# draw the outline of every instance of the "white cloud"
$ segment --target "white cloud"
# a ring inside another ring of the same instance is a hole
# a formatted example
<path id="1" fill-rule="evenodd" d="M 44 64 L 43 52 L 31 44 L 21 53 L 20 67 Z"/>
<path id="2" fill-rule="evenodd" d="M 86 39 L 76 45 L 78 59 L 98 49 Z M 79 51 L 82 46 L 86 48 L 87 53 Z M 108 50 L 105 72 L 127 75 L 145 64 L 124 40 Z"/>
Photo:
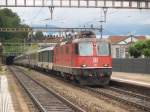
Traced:
<path id="1" fill-rule="evenodd" d="M 52 21 L 51 21 L 46 18 L 50 18 L 50 12 L 48 8 L 10 8 L 14 11 L 18 13 L 22 20 L 24 20 L 24 22 L 30 25 L 33 24 L 50 24 L 68 27 L 72 27 L 86 24 L 87 25 L 93 24 L 98 25 L 99 23 L 97 22 L 101 20 L 101 9 L 83 8 L 82 9 L 78 8 L 56 8 L 55 7 L 53 16 L 54 20 Z M 150 15 L 149 10 L 136 10 L 114 9 L 108 9 L 107 18 L 107 24 L 149 24 L 150 22 L 149 17 L 150 19 Z M 44 19 L 47 19 L 47 21 L 44 21 Z"/>

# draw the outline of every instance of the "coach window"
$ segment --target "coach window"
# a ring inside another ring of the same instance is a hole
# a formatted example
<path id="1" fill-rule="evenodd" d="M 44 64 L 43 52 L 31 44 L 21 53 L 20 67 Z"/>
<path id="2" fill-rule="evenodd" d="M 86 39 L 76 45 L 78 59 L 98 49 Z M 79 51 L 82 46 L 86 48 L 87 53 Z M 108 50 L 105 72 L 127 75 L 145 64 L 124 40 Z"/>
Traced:
<path id="1" fill-rule="evenodd" d="M 45 61 L 49 62 L 49 52 L 48 50 L 46 54 L 47 60 Z"/>
<path id="2" fill-rule="evenodd" d="M 78 55 L 79 54 L 78 51 L 79 53 L 78 48 L 78 44 L 75 44 L 74 49 L 75 54 Z"/>
<path id="3" fill-rule="evenodd" d="M 42 62 L 42 51 L 40 54 L 40 62 Z"/>
<path id="4" fill-rule="evenodd" d="M 49 62 L 49 51 L 47 51 L 47 62 Z"/>
<path id="5" fill-rule="evenodd" d="M 51 58 L 52 56 L 51 52 L 53 51 L 49 51 L 49 62 L 52 62 Z"/>
<path id="6" fill-rule="evenodd" d="M 51 57 L 50 51 L 48 51 L 48 62 L 50 62 L 50 55 Z"/>
<path id="7" fill-rule="evenodd" d="M 44 52 L 42 50 L 41 55 L 41 61 L 44 62 Z"/>
<path id="8" fill-rule="evenodd" d="M 50 51 L 50 58 L 51 56 L 50 60 L 52 61 L 49 62 L 53 62 L 54 58 L 54 51 L 52 51 L 54 50 Z"/>
<path id="9" fill-rule="evenodd" d="M 38 52 L 38 61 L 40 61 L 40 54 Z"/>
<path id="10" fill-rule="evenodd" d="M 45 54 L 45 58 L 46 56 L 45 62 L 49 62 L 49 54 L 48 56 L 49 51 L 46 51 Z"/>
<path id="11" fill-rule="evenodd" d="M 41 54 L 39 53 L 38 52 L 39 56 L 38 54 L 39 58 L 39 63 L 41 60 Z"/>
<path id="12" fill-rule="evenodd" d="M 42 53 L 38 53 L 40 54 L 40 63 L 42 60 Z"/>
<path id="13" fill-rule="evenodd" d="M 45 62 L 45 51 L 43 51 L 42 54 L 42 62 Z"/>
<path id="14" fill-rule="evenodd" d="M 43 62 L 47 62 L 47 54 L 46 56 L 47 52 L 48 51 L 44 51 L 43 54 L 44 59 Z"/>
<path id="15" fill-rule="evenodd" d="M 44 62 L 44 54 L 42 50 L 41 55 L 41 61 Z"/>

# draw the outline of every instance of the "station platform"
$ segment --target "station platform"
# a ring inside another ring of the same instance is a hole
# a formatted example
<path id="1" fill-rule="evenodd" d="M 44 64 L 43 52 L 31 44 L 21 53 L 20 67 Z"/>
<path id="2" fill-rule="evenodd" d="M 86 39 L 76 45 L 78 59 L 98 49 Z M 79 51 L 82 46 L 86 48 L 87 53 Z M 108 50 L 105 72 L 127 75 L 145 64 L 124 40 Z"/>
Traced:
<path id="1" fill-rule="evenodd" d="M 21 90 L 19 86 L 18 87 L 18 83 L 16 83 L 16 81 L 9 70 L 8 70 L 7 66 L 2 65 L 1 67 L 0 65 L 0 112 L 29 112 L 29 110 L 23 95 Z"/>
<path id="2" fill-rule="evenodd" d="M 112 75 L 111 79 L 114 80 L 118 81 L 125 82 L 137 85 L 142 85 L 143 86 L 150 87 L 150 74 L 135 73 L 131 73 L 119 72 L 113 72 Z"/>
<path id="3" fill-rule="evenodd" d="M 13 105 L 13 104 L 12 100 L 11 95 L 8 88 L 8 83 L 6 75 L 4 75 L 0 74 L 0 112 L 15 112 Z"/>

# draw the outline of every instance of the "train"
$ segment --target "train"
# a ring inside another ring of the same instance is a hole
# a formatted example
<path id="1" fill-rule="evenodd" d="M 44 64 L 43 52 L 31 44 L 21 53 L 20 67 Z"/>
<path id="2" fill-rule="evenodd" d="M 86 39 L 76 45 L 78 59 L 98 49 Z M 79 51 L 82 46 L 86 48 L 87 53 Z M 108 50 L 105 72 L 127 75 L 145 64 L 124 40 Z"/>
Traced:
<path id="1" fill-rule="evenodd" d="M 112 65 L 111 50 L 111 46 L 110 42 L 106 39 L 98 39 L 94 33 L 90 31 L 82 31 L 77 34 L 71 36 L 73 37 L 55 45 L 56 46 L 44 48 L 36 51 L 26 53 L 14 58 L 14 64 L 29 67 L 34 69 L 38 69 L 43 70 L 48 72 L 51 71 L 55 71 L 56 75 L 58 75 L 62 77 L 76 82 L 82 85 L 99 85 L 101 86 L 108 85 L 111 77 L 112 71 Z"/>

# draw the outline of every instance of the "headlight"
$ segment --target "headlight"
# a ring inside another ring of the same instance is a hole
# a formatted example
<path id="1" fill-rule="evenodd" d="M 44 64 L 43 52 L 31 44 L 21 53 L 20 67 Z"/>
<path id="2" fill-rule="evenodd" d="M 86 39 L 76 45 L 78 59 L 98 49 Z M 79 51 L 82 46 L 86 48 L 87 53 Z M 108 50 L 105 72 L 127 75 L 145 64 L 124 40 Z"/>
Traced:
<path id="1" fill-rule="evenodd" d="M 85 64 L 81 65 L 81 67 L 88 67 L 86 66 L 88 65 Z"/>
<path id="2" fill-rule="evenodd" d="M 103 64 L 104 67 L 108 67 L 110 65 L 106 64 Z"/>

